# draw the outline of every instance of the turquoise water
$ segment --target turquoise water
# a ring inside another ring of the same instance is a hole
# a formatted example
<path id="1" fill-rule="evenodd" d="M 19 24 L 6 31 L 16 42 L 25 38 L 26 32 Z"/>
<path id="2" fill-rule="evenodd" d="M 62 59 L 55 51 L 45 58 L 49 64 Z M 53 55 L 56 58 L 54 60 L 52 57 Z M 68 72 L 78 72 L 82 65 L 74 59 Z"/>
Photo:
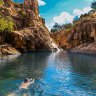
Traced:
<path id="1" fill-rule="evenodd" d="M 94 55 L 75 54 L 70 54 L 63 52 L 52 53 L 44 52 L 37 52 L 39 53 L 24 54 L 20 56 L 14 57 L 15 56 L 7 57 L 2 57 L 2 59 L 0 61 L 0 96 L 7 96 L 9 95 L 7 94 L 12 94 L 8 96 L 95 96 L 96 96 L 96 56 Z M 19 86 L 23 81 L 25 77 L 30 78 L 34 78 L 36 79 L 33 85 L 30 85 L 29 89 L 25 92 L 18 89 Z M 27 95 L 24 94 L 26 93 Z"/>

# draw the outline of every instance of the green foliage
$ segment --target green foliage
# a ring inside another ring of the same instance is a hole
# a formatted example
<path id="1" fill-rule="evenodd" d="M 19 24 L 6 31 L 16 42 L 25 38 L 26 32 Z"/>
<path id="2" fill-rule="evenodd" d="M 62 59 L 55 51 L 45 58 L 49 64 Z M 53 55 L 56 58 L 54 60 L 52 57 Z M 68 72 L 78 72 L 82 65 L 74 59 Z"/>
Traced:
<path id="1" fill-rule="evenodd" d="M 12 20 L 8 20 L 3 18 L 0 18 L 0 32 L 5 32 L 3 31 L 11 32 L 14 28 L 14 24 Z"/>
<path id="2" fill-rule="evenodd" d="M 73 26 L 73 24 L 71 23 L 60 25 L 57 23 L 55 23 L 55 24 L 51 30 L 51 32 L 57 32 L 63 29 L 64 30 L 70 30 Z"/>
<path id="3" fill-rule="evenodd" d="M 96 10 L 96 1 L 94 0 L 91 5 L 91 8 L 95 10 Z"/>
<path id="4" fill-rule="evenodd" d="M 10 32 L 14 29 L 14 23 L 11 21 L 8 22 L 7 31 Z"/>
<path id="5" fill-rule="evenodd" d="M 54 33 L 54 32 L 58 32 L 58 30 L 56 29 L 51 29 L 51 32 Z"/>
<path id="6" fill-rule="evenodd" d="M 23 17 L 21 18 L 25 18 L 26 16 L 26 12 L 22 10 L 21 10 L 17 13 Z"/>
<path id="7" fill-rule="evenodd" d="M 86 17 L 90 16 L 91 12 L 88 13 L 82 14 L 81 13 L 80 19 L 82 19 Z"/>
<path id="8" fill-rule="evenodd" d="M 61 26 L 57 23 L 56 22 L 53 26 L 53 29 L 52 27 L 51 32 L 58 32 L 61 28 Z"/>
<path id="9" fill-rule="evenodd" d="M 68 29 L 72 28 L 73 24 L 71 23 L 66 24 L 62 25 L 64 26 L 64 29 Z"/>
<path id="10" fill-rule="evenodd" d="M 0 0 L 0 5 L 3 5 L 4 4 L 3 0 Z"/>

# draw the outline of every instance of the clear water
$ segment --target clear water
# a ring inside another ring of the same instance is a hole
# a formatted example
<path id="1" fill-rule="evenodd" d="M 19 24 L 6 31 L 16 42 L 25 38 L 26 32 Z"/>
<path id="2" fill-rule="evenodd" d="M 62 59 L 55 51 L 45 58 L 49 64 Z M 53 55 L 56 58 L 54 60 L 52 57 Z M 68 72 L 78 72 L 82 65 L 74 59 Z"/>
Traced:
<path id="1" fill-rule="evenodd" d="M 2 57 L 2 59 L 0 61 L 0 96 L 7 96 L 9 95 L 7 94 L 12 94 L 8 96 L 95 96 L 96 96 L 96 56 L 91 55 L 77 54 L 70 54 L 63 52 L 52 53 L 44 52 L 40 52 L 38 53 L 24 54 L 15 58 L 13 57 L 15 56 L 7 57 Z M 25 92 L 18 89 L 19 86 L 27 76 L 29 78 L 34 78 L 36 79 L 33 85 L 30 85 L 29 89 Z M 27 95 L 25 94 L 26 92 L 27 94 Z"/>

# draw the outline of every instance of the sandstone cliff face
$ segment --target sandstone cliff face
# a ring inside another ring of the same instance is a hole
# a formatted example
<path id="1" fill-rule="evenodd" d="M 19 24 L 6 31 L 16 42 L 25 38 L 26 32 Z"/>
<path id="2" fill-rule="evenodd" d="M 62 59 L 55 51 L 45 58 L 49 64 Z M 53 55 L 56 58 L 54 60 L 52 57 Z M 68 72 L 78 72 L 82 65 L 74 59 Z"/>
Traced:
<path id="1" fill-rule="evenodd" d="M 69 44 L 67 39 L 68 39 L 69 34 L 71 34 L 71 33 L 70 29 L 69 31 L 63 30 L 60 31 L 55 33 L 51 33 L 51 36 L 55 41 L 58 45 L 60 47 L 64 49 L 69 49 L 71 45 Z"/>
<path id="2" fill-rule="evenodd" d="M 96 49 L 95 45 L 96 47 L 96 11 L 95 13 L 88 16 L 84 18 L 83 18 L 77 22 L 75 24 L 72 29 L 68 31 L 64 30 L 59 31 L 61 32 L 54 33 L 51 35 L 52 37 L 57 43 L 58 44 L 64 49 L 73 49 L 74 53 L 76 49 L 78 52 L 81 52 L 80 49 L 84 52 L 85 50 L 87 53 L 88 49 L 90 52 L 94 52 L 96 51 L 95 47 Z M 93 49 L 92 47 L 93 45 Z"/>
<path id="3" fill-rule="evenodd" d="M 73 29 L 74 31 L 70 36 L 68 39 L 69 39 L 69 43 L 73 46 L 71 47 L 74 47 L 87 42 L 88 43 L 96 42 L 95 40 L 96 34 L 96 17 L 92 18 L 90 18 L 84 19 L 78 22 L 77 23 L 74 27 Z"/>
<path id="4" fill-rule="evenodd" d="M 59 48 L 58 47 L 54 42 L 50 36 L 49 32 L 45 25 L 45 20 L 41 17 L 39 17 L 38 3 L 37 0 L 25 0 L 23 4 L 17 4 L 15 3 L 10 0 L 4 0 L 4 4 L 1 6 L 0 7 L 1 11 L 0 13 L 1 17 L 6 19 L 6 18 L 10 17 L 11 19 L 14 23 L 14 30 L 11 32 L 1 32 L 0 35 L 0 45 L 8 44 L 12 47 L 16 48 L 16 50 L 18 50 L 20 52 L 38 51 L 51 51 L 55 48 Z M 2 54 L 4 53 L 2 52 L 1 52 Z"/>

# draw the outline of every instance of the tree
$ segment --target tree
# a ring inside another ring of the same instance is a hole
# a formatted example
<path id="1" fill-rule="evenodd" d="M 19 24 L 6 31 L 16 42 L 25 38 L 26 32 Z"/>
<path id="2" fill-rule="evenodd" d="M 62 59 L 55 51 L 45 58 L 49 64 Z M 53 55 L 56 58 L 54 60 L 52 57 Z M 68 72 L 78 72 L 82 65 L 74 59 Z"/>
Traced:
<path id="1" fill-rule="evenodd" d="M 95 10 L 96 10 L 96 0 L 94 0 L 91 5 L 91 8 Z"/>
<path id="2" fill-rule="evenodd" d="M 4 4 L 3 0 L 0 0 L 0 5 L 3 5 Z"/>
<path id="3" fill-rule="evenodd" d="M 0 32 L 5 32 L 3 31 L 11 32 L 14 28 L 14 24 L 12 20 L 8 21 L 10 20 L 4 18 L 0 18 Z"/>
<path id="4" fill-rule="evenodd" d="M 79 20 L 79 16 L 75 16 L 73 22 L 74 23 L 75 23 Z"/>
<path id="5" fill-rule="evenodd" d="M 68 29 L 72 28 L 72 23 L 70 23 L 62 25 L 65 26 L 62 28 L 66 29 Z"/>
<path id="6" fill-rule="evenodd" d="M 57 23 L 56 22 L 53 26 L 54 29 L 59 29 L 60 27 L 61 26 Z"/>
<path id="7" fill-rule="evenodd" d="M 51 31 L 52 32 L 58 32 L 61 28 L 61 26 L 57 23 L 55 23 L 52 28 Z"/>

